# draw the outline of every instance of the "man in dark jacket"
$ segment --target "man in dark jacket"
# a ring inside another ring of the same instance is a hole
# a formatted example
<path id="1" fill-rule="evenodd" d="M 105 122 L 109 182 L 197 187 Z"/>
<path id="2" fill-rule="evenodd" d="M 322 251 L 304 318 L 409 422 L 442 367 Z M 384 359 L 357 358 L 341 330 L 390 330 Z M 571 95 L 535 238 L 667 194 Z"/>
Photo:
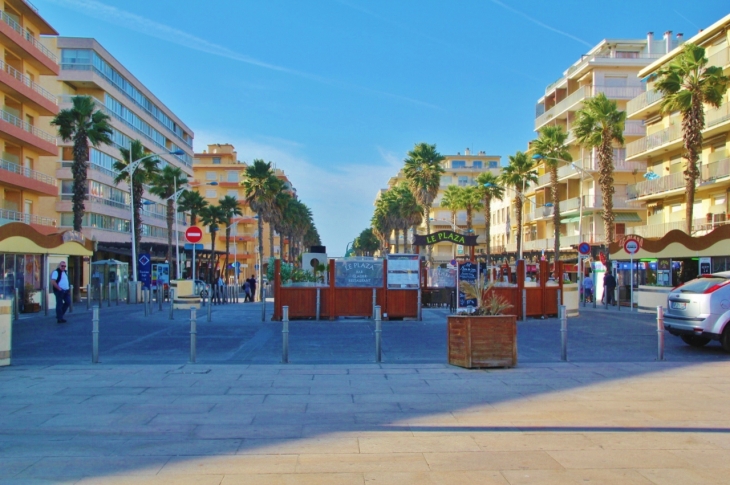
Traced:
<path id="1" fill-rule="evenodd" d="M 617 283 L 615 278 L 611 271 L 607 271 L 604 277 L 603 284 L 604 282 L 604 292 L 606 305 L 614 305 L 614 307 L 616 303 L 615 298 L 615 290 Z"/>

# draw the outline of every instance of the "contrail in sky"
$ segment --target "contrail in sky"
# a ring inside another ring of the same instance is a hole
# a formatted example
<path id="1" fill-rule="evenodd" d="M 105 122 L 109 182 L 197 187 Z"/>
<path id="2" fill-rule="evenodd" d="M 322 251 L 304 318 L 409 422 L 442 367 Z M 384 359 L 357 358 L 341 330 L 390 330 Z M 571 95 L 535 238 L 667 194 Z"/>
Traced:
<path id="1" fill-rule="evenodd" d="M 554 32 L 579 42 L 589 47 L 593 47 L 591 44 L 577 37 L 548 25 L 498 0 L 490 0 L 494 3 L 512 12 L 517 14 L 542 27 L 546 29 Z"/>
<path id="2" fill-rule="evenodd" d="M 268 69 L 301 77 L 320 83 L 367 92 L 431 108 L 439 108 L 429 103 L 399 95 L 329 79 L 316 75 L 265 62 L 211 42 L 175 28 L 94 0 L 46 0 L 53 3 L 79 11 L 86 15 L 136 31 L 168 42 L 199 51 Z"/>

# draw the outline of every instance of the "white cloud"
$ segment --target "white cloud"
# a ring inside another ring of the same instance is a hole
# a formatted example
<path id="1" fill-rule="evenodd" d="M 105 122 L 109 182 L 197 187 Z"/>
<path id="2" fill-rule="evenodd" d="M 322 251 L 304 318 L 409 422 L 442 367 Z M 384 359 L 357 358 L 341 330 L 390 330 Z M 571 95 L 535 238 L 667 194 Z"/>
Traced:
<path id="1" fill-rule="evenodd" d="M 342 256 L 348 243 L 369 225 L 373 210 L 373 204 L 378 190 L 387 187 L 388 178 L 395 176 L 403 163 L 398 156 L 379 147 L 380 159 L 354 163 L 342 163 L 333 167 L 320 164 L 299 153 L 300 144 L 293 141 L 277 139 L 276 144 L 270 143 L 271 138 L 265 137 L 256 140 L 222 132 L 218 133 L 196 131 L 196 146 L 201 147 L 217 143 L 230 143 L 235 147 L 240 161 L 250 162 L 257 158 L 273 162 L 275 166 L 285 172 L 294 186 L 301 201 L 312 209 L 315 223 L 330 256 Z"/>

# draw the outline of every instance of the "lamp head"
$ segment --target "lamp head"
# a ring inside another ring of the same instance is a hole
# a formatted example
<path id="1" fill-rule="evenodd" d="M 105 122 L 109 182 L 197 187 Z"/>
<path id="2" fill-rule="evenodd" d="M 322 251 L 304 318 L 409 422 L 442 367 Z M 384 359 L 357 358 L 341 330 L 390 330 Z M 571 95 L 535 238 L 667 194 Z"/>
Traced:
<path id="1" fill-rule="evenodd" d="M 181 156 L 179 155 L 184 155 L 185 153 L 182 149 L 179 149 L 169 152 L 171 155 L 176 155 Z"/>
<path id="2" fill-rule="evenodd" d="M 543 206 L 548 207 L 553 207 L 554 205 L 554 204 L 550 202 L 548 202 Z"/>
<path id="3" fill-rule="evenodd" d="M 217 186 L 218 184 L 218 182 L 214 181 L 212 182 L 210 182 L 206 185 Z"/>
<path id="4" fill-rule="evenodd" d="M 536 154 L 532 156 L 533 161 L 534 160 L 541 160 L 545 158 L 543 155 L 539 154 Z"/>

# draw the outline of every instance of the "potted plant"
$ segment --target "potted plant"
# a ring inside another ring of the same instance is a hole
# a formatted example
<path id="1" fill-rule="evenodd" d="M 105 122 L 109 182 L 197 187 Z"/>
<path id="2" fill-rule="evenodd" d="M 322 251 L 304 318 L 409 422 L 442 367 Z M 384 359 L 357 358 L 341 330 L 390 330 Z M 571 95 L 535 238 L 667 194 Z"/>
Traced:
<path id="1" fill-rule="evenodd" d="M 40 303 L 35 301 L 35 295 L 39 292 L 29 283 L 24 284 L 23 305 L 23 313 L 35 313 L 40 311 Z"/>
<path id="2" fill-rule="evenodd" d="M 512 307 L 504 297 L 498 295 L 493 282 L 481 282 L 474 284 L 460 282 L 459 287 L 468 299 L 477 299 L 478 305 L 473 312 L 448 316 L 448 360 L 449 364 L 467 368 L 512 367 L 517 364 L 517 338 L 516 315 L 504 315 L 505 311 Z"/>

